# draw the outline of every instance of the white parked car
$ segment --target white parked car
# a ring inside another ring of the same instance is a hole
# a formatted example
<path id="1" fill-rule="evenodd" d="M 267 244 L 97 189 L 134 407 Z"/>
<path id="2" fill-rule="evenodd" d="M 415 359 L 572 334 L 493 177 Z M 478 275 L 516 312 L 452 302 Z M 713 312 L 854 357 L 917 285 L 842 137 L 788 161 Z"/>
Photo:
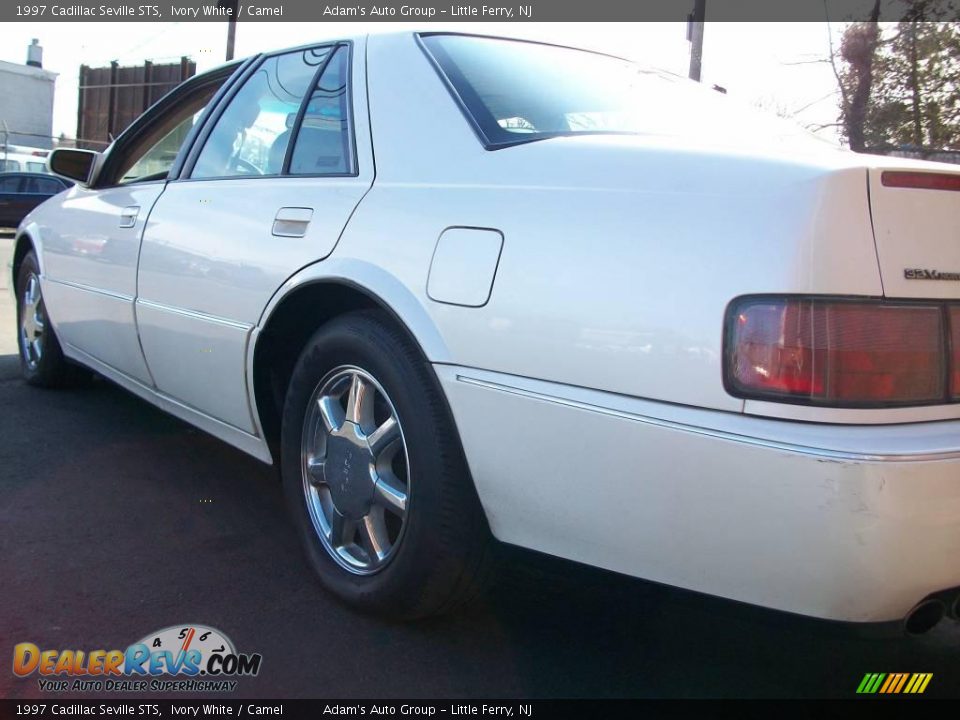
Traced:
<path id="1" fill-rule="evenodd" d="M 28 153 L 20 150 L 14 151 L 0 147 L 0 172 L 14 172 L 47 173 L 47 158 L 50 151 L 42 150 L 34 150 Z"/>
<path id="2" fill-rule="evenodd" d="M 60 385 L 84 366 L 265 462 L 279 464 L 291 511 L 313 567 L 330 590 L 356 606 L 407 618 L 443 611 L 473 595 L 487 574 L 494 539 L 642 578 L 814 617 L 861 622 L 904 620 L 918 632 L 959 611 L 960 569 L 960 173 L 950 166 L 855 155 L 756 115 L 693 83 L 608 56 L 541 44 L 467 35 L 413 32 L 353 39 L 264 54 L 191 79 L 148 111 L 103 154 L 55 150 L 50 168 L 82 184 L 40 206 L 19 227 L 14 262 L 23 371 L 33 385 Z"/>

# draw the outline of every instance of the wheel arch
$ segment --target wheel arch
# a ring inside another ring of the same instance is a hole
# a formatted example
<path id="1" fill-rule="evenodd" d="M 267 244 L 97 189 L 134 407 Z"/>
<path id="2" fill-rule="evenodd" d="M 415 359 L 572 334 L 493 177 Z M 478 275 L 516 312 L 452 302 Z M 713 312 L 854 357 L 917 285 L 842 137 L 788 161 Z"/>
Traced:
<path id="1" fill-rule="evenodd" d="M 319 327 L 340 315 L 359 310 L 378 310 L 418 348 L 426 362 L 449 362 L 449 354 L 445 343 L 423 305 L 401 281 L 378 267 L 361 261 L 326 261 L 306 269 L 286 282 L 269 302 L 250 340 L 248 355 L 249 396 L 253 413 L 273 458 L 279 459 L 280 421 L 286 389 L 294 366 L 305 344 Z"/>
<path id="2" fill-rule="evenodd" d="M 31 250 L 35 252 L 42 275 L 44 267 L 39 245 L 29 227 L 17 233 L 14 242 L 14 251 L 11 257 L 10 276 L 11 288 L 15 288 L 18 272 L 24 258 Z"/>

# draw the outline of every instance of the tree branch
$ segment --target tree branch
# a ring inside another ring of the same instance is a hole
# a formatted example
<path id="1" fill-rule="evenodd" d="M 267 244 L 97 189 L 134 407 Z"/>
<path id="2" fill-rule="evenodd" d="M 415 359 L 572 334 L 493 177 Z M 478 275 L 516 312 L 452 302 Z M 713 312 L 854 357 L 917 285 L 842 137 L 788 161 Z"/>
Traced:
<path id="1" fill-rule="evenodd" d="M 813 100 L 794 110 L 793 109 L 793 114 L 798 114 L 806 110 L 812 106 L 818 103 L 823 101 L 832 96 L 836 95 L 839 91 L 835 89 L 831 91 L 823 96 L 817 99 Z"/>
<path id="2" fill-rule="evenodd" d="M 832 38 L 832 27 L 829 19 L 828 0 L 823 0 L 824 4 L 825 13 L 828 38 L 829 54 L 829 61 L 840 92 L 844 116 L 849 108 L 849 101 L 836 64 L 834 46 Z"/>
<path id="3" fill-rule="evenodd" d="M 787 61 L 782 61 L 780 64 L 784 66 L 792 66 L 814 64 L 827 63 L 831 61 L 827 58 L 817 58 L 809 60 Z"/>

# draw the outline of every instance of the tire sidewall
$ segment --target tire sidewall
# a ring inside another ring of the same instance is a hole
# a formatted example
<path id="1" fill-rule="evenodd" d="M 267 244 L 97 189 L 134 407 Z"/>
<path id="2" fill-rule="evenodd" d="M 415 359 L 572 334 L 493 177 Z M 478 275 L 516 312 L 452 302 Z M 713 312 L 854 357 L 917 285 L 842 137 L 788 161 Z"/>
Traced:
<path id="1" fill-rule="evenodd" d="M 444 516 L 445 485 L 452 480 L 443 460 L 444 435 L 450 432 L 428 399 L 436 391 L 430 384 L 425 361 L 419 366 L 412 362 L 409 348 L 397 344 L 397 335 L 369 314 L 354 314 L 334 321 L 320 329 L 310 341 L 295 368 L 288 388 L 282 423 L 281 456 L 283 483 L 288 505 L 310 561 L 325 586 L 354 606 L 400 615 L 410 614 L 421 602 L 431 583 L 430 573 L 444 563 L 447 547 L 430 523 Z M 371 575 L 354 575 L 340 566 L 330 555 L 316 533 L 306 505 L 302 482 L 301 441 L 306 408 L 318 384 L 331 370 L 341 366 L 355 366 L 371 374 L 386 392 L 396 411 L 407 447 L 409 470 L 409 502 L 403 536 L 386 566 Z"/>
<path id="2" fill-rule="evenodd" d="M 40 269 L 35 254 L 31 251 L 25 255 L 18 271 L 16 282 L 16 320 L 17 344 L 22 374 L 28 383 L 44 383 L 49 373 L 49 365 L 55 360 L 54 356 L 60 353 L 59 346 L 55 347 L 51 341 L 53 331 L 41 288 L 41 303 L 43 307 L 45 330 L 41 339 L 41 356 L 35 367 L 31 368 L 27 362 L 21 329 L 23 309 L 23 298 L 27 283 L 31 274 L 40 279 Z"/>

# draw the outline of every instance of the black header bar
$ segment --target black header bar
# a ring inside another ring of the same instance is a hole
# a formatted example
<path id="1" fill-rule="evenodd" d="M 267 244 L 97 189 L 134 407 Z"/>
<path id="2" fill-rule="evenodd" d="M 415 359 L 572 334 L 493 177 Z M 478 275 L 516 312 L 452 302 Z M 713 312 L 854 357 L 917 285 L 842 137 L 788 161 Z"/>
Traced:
<path id="1" fill-rule="evenodd" d="M 234 12 L 229 3 L 212 0 L 40 0 L 35 1 L 5 0 L 0 4 L 0 22 L 33 22 L 136 21 L 223 22 L 234 16 L 240 21 L 330 22 L 347 21 L 400 21 L 424 23 L 473 21 L 526 22 L 536 21 L 613 22 L 686 21 L 694 6 L 694 0 L 483 0 L 343 0 L 339 2 L 324 0 L 240 0 Z M 875 0 L 709 0 L 706 4 L 706 21 L 829 21 L 839 22 L 867 20 Z M 930 0 L 923 5 L 924 20 L 960 20 L 960 4 L 947 0 Z M 913 5 L 899 0 L 881 0 L 881 21 L 904 20 Z"/>

